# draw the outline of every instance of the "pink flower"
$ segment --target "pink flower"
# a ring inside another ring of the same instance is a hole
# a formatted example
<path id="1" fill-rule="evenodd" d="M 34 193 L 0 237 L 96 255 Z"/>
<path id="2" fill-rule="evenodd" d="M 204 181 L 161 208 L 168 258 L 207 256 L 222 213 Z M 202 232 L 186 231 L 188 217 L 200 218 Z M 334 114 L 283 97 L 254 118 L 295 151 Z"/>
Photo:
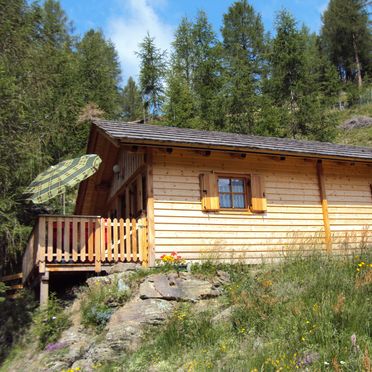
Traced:
<path id="1" fill-rule="evenodd" d="M 171 254 L 173 256 L 177 256 L 177 254 L 174 250 Z"/>

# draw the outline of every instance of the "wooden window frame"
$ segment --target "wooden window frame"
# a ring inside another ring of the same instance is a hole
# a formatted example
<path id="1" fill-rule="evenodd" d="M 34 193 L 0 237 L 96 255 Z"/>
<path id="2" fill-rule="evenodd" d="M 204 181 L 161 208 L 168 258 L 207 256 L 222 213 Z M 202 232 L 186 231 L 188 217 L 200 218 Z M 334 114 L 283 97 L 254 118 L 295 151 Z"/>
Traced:
<path id="1" fill-rule="evenodd" d="M 251 177 L 240 174 L 223 174 L 218 173 L 217 176 L 217 187 L 219 200 L 221 194 L 219 188 L 219 179 L 242 179 L 244 183 L 243 188 L 244 186 L 244 193 L 232 192 L 232 188 L 231 187 L 231 192 L 227 193 L 228 192 L 223 192 L 222 194 L 228 195 L 244 195 L 244 207 L 242 208 L 237 208 L 233 207 L 229 208 L 224 208 L 220 207 L 219 211 L 228 212 L 240 213 L 243 212 L 250 212 L 250 178 Z M 231 200 L 233 204 L 233 197 Z"/>

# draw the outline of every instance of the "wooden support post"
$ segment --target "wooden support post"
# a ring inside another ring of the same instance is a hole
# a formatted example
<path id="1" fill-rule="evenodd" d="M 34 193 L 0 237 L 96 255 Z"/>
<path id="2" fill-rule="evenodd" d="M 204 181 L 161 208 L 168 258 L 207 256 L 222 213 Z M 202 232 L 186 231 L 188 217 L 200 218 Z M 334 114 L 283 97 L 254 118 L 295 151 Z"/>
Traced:
<path id="1" fill-rule="evenodd" d="M 324 225 L 325 235 L 325 243 L 327 252 L 330 253 L 332 250 L 332 240 L 330 224 L 329 220 L 328 205 L 324 177 L 324 173 L 322 160 L 317 161 L 317 172 L 319 187 L 321 201 L 322 207 Z"/>
<path id="2" fill-rule="evenodd" d="M 148 243 L 148 262 L 150 267 L 155 265 L 155 238 L 154 215 L 154 202 L 153 179 L 153 161 L 152 154 L 151 150 L 148 150 L 146 158 L 147 164 L 146 173 L 147 195 L 147 204 L 146 208 L 147 216 L 147 221 Z"/>
<path id="3" fill-rule="evenodd" d="M 40 306 L 46 306 L 48 302 L 49 290 L 49 272 L 47 271 L 41 275 L 40 278 Z"/>

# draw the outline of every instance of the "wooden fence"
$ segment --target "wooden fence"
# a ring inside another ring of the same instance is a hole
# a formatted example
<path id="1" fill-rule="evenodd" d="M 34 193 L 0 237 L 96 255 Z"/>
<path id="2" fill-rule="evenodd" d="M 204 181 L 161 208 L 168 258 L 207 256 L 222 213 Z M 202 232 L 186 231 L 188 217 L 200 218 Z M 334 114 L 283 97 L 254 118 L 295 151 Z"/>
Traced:
<path id="1" fill-rule="evenodd" d="M 36 265 L 40 272 L 44 272 L 47 266 L 67 265 L 73 267 L 91 265 L 95 265 L 95 271 L 101 271 L 101 264 L 107 264 L 119 262 L 139 262 L 146 266 L 148 261 L 147 236 L 147 220 L 145 216 L 138 219 L 107 219 L 99 217 L 77 216 L 41 216 L 30 237 L 23 259 L 23 278 L 25 282 Z"/>

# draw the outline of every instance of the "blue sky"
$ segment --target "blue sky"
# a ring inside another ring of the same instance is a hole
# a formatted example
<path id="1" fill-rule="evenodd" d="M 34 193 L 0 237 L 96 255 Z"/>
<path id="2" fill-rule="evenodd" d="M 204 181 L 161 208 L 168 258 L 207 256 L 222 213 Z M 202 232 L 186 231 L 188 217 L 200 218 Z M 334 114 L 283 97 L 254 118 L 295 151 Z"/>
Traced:
<path id="1" fill-rule="evenodd" d="M 122 69 L 124 82 L 131 75 L 138 78 L 138 61 L 134 52 L 148 30 L 155 39 L 159 48 L 169 50 L 174 31 L 183 15 L 193 19 L 199 9 L 205 10 L 216 32 L 220 30 L 223 15 L 234 1 L 230 0 L 60 0 L 62 7 L 73 22 L 76 34 L 82 34 L 90 28 L 98 28 L 102 30 L 107 38 L 111 39 L 118 52 Z M 304 23 L 313 31 L 318 32 L 321 25 L 321 14 L 327 5 L 328 0 L 251 0 L 250 2 L 261 15 L 267 31 L 272 31 L 276 12 L 283 8 L 288 9 L 300 23 Z"/>

